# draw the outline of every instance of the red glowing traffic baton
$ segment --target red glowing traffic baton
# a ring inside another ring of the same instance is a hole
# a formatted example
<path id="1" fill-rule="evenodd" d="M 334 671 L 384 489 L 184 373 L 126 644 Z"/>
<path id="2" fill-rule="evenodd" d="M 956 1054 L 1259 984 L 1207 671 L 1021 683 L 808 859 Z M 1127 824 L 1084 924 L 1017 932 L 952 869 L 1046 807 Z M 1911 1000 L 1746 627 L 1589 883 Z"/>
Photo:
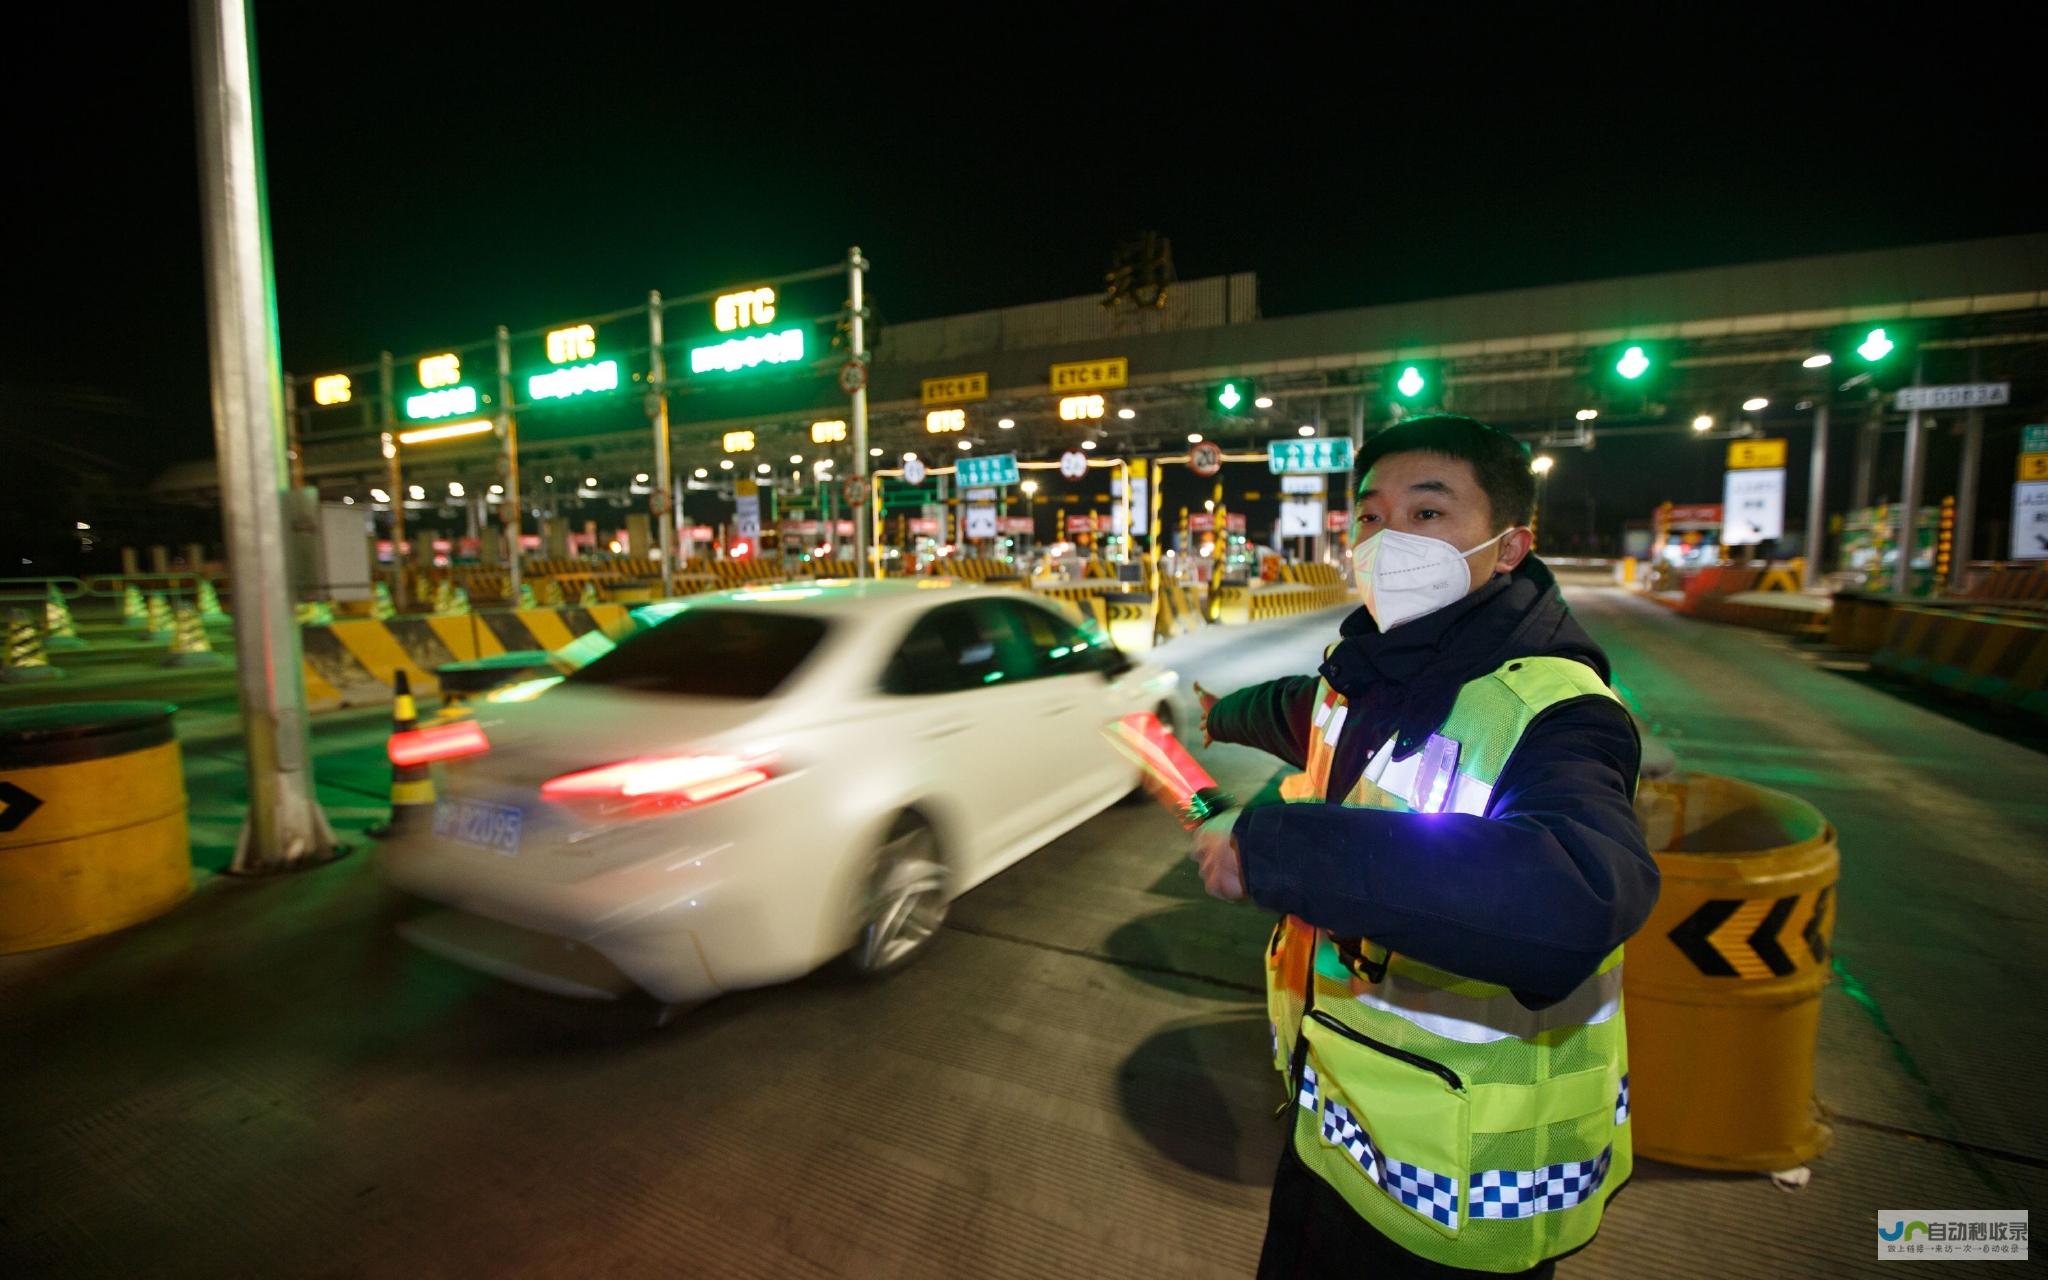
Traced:
<path id="1" fill-rule="evenodd" d="M 1181 744 L 1170 729 L 1150 712 L 1125 715 L 1102 730 L 1116 749 L 1140 768 L 1144 789 L 1172 811 L 1185 827 L 1191 830 L 1235 803 Z"/>

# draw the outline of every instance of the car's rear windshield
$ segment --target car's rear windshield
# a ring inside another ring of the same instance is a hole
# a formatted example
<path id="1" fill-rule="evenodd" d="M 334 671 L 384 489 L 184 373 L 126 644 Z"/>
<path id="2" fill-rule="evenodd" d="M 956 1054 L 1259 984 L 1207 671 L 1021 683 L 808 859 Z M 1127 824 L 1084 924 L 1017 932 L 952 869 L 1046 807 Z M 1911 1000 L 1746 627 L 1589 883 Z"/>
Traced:
<path id="1" fill-rule="evenodd" d="M 821 618 L 766 609 L 692 608 L 628 638 L 569 677 L 569 683 L 694 697 L 753 700 L 767 697 L 787 681 L 818 646 L 828 627 Z"/>

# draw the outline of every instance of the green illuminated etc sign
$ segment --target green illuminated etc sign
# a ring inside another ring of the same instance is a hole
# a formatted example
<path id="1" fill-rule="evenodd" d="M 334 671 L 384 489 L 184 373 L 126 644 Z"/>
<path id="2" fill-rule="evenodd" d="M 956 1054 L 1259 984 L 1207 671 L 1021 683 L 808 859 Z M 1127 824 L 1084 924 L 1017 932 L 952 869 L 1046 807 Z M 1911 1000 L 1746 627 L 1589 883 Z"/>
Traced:
<path id="1" fill-rule="evenodd" d="M 689 367 L 692 374 L 737 372 L 762 366 L 801 362 L 805 357 L 804 331 L 800 326 L 787 329 L 730 339 L 689 349 Z"/>
<path id="2" fill-rule="evenodd" d="M 1300 473 L 1324 473 L 1350 470 L 1352 463 L 1351 440 L 1345 437 L 1328 438 L 1300 438 L 1269 441 L 1268 450 L 1269 470 L 1275 474 Z"/>
<path id="3" fill-rule="evenodd" d="M 962 488 L 981 488 L 1013 485 L 1018 483 L 1019 475 L 1015 453 L 994 455 L 968 456 L 960 458 L 956 464 L 956 480 Z"/>
<path id="4" fill-rule="evenodd" d="M 607 359 L 583 364 L 569 365 L 530 376 L 527 382 L 528 396 L 530 400 L 563 399 L 587 393 L 616 390 L 619 385 L 619 370 L 616 360 Z"/>
<path id="5" fill-rule="evenodd" d="M 404 404 L 405 417 L 412 420 L 430 420 L 477 413 L 478 397 L 474 387 L 461 385 L 424 392 L 406 397 Z"/>

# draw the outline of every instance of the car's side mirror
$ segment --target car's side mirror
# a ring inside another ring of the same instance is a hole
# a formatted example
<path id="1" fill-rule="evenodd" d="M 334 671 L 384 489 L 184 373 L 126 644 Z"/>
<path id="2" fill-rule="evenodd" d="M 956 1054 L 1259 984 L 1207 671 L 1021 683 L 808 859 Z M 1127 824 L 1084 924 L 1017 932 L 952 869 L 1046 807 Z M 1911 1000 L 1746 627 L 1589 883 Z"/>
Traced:
<path id="1" fill-rule="evenodd" d="M 1098 670 L 1108 679 L 1115 679 L 1131 671 L 1135 664 L 1119 649 L 1112 645 L 1101 650 Z"/>

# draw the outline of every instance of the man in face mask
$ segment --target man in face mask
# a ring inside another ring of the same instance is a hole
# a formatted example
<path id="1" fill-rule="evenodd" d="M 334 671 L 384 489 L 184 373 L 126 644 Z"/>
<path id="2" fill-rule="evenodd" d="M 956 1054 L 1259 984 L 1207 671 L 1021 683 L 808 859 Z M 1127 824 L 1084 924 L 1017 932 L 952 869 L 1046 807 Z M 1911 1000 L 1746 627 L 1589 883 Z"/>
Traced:
<path id="1" fill-rule="evenodd" d="M 1609 689 L 1606 656 L 1572 618 L 1550 573 L 1531 553 L 1534 488 L 1526 447 L 1471 418 L 1438 415 L 1396 423 L 1362 447 L 1353 563 L 1362 607 L 1345 619 L 1319 673 L 1246 688 L 1219 700 L 1201 689 L 1206 737 L 1264 748 L 1296 769 L 1260 802 L 1221 815 L 1197 831 L 1193 856 L 1212 895 L 1248 899 L 1282 916 L 1264 955 L 1275 1066 L 1283 1073 L 1292 1135 L 1275 1181 L 1260 1276 L 1549 1274 L 1557 1258 L 1591 1242 L 1606 1202 L 1631 1171 L 1620 946 L 1649 916 L 1659 881 L 1631 805 L 1640 751 L 1632 721 Z"/>

